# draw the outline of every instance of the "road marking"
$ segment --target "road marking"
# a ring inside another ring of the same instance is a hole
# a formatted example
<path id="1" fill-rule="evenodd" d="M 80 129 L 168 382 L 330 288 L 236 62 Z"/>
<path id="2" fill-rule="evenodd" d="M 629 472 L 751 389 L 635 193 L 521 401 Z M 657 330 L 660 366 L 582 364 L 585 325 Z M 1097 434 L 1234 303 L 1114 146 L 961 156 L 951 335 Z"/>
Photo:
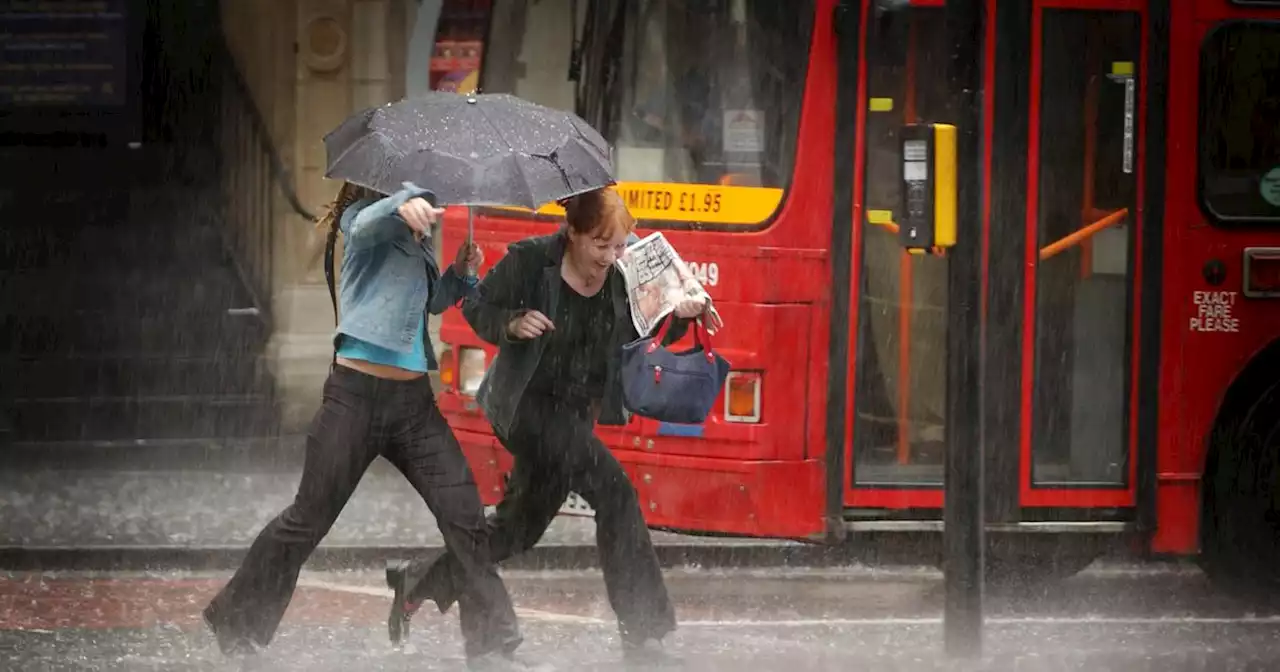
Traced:
<path id="1" fill-rule="evenodd" d="M 315 579 L 300 578 L 297 582 L 299 586 L 345 593 L 387 598 L 392 597 L 394 593 L 390 589 L 383 587 L 365 586 L 339 583 Z"/>
<path id="2" fill-rule="evenodd" d="M 669 579 L 727 580 L 749 578 L 769 579 L 828 578 L 858 580 L 942 581 L 944 577 L 936 568 L 925 565 L 904 565 L 882 566 L 854 564 L 837 567 L 742 567 L 738 568 L 677 566 L 665 569 L 664 575 Z M 216 570 L 61 570 L 26 571 L 0 571 L 1 578 L 16 578 L 36 576 L 52 579 L 140 579 L 166 581 L 183 580 L 226 580 L 231 572 Z M 1085 569 L 1070 581 L 1140 578 L 1197 578 L 1203 576 L 1198 568 L 1176 564 L 1164 565 L 1154 564 L 1149 566 L 1129 566 L 1107 565 Z M 501 575 L 510 580 L 559 579 L 569 577 L 598 577 L 599 569 L 504 569 Z M 369 575 L 365 570 L 304 571 L 310 576 L 343 577 Z"/>
<path id="3" fill-rule="evenodd" d="M 1280 616 L 1203 617 L 1185 616 L 1155 617 L 1118 617 L 1096 616 L 1070 617 L 989 617 L 985 619 L 986 624 L 1005 625 L 1127 625 L 1131 626 L 1154 625 L 1208 625 L 1219 624 L 1242 625 L 1280 625 Z M 775 620 L 693 620 L 680 622 L 680 627 L 780 627 L 863 626 L 867 627 L 888 626 L 918 626 L 941 625 L 944 620 L 940 617 L 922 617 L 918 618 L 843 618 Z"/>
<path id="4" fill-rule="evenodd" d="M 299 586 L 350 594 L 355 594 L 389 599 L 395 594 L 389 588 L 346 584 L 314 579 L 299 578 L 298 582 Z M 519 618 L 536 621 L 575 624 L 598 625 L 606 624 L 604 620 L 592 617 L 522 608 L 516 607 L 515 612 Z"/>
<path id="5" fill-rule="evenodd" d="M 571 624 L 596 625 L 603 625 L 607 623 L 605 620 L 592 617 L 528 609 L 516 607 L 514 610 L 519 617 L 526 619 L 545 622 L 553 622 Z"/>

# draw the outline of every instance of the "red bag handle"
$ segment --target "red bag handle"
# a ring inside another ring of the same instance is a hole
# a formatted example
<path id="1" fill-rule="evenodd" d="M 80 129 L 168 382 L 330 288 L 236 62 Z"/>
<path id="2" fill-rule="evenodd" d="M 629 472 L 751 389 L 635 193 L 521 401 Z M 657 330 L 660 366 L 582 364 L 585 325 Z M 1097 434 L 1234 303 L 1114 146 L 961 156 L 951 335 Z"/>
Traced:
<path id="1" fill-rule="evenodd" d="M 710 331 L 705 326 L 701 318 L 695 318 L 693 328 L 695 344 L 701 346 L 708 361 L 714 361 L 714 352 L 712 344 Z M 675 318 L 674 313 L 668 315 L 652 338 L 646 352 L 652 353 L 662 346 L 662 342 L 669 330 L 672 322 Z"/>
<path id="2" fill-rule="evenodd" d="M 710 332 L 705 325 L 702 318 L 696 318 L 694 326 L 694 333 L 695 343 L 700 341 L 709 359 L 713 359 L 713 349 Z"/>
<path id="3" fill-rule="evenodd" d="M 655 352 L 659 347 L 662 347 L 662 343 L 666 335 L 669 331 L 671 322 L 674 317 L 674 312 L 665 317 L 654 334 L 650 338 L 650 343 L 646 350 L 649 353 Z"/>

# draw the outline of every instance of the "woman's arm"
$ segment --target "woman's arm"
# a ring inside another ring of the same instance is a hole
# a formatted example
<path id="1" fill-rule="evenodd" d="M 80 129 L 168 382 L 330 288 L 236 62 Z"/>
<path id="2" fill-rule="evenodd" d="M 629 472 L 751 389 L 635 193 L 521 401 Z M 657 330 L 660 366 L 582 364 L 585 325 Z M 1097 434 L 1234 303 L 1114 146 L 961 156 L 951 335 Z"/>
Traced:
<path id="1" fill-rule="evenodd" d="M 458 275 L 453 265 L 449 265 L 441 275 L 437 283 L 432 289 L 428 307 L 431 314 L 440 315 L 450 307 L 456 305 L 460 302 L 475 295 L 477 291 L 478 279 Z"/>
<path id="2" fill-rule="evenodd" d="M 359 209 L 349 208 L 344 212 L 340 220 L 340 227 L 344 237 L 344 247 L 352 250 L 369 247 L 394 239 L 398 235 L 403 235 L 408 229 L 406 222 L 396 214 L 399 208 L 412 199 L 421 197 L 434 205 L 435 195 L 429 190 L 421 188 L 406 181 L 401 190 Z"/>
<path id="3" fill-rule="evenodd" d="M 522 289 L 527 281 L 518 254 L 509 249 L 508 253 L 491 268 L 479 285 L 464 301 L 462 312 L 467 321 L 480 338 L 493 345 L 499 345 L 515 342 L 507 330 L 511 322 L 525 312 L 522 299 Z"/>

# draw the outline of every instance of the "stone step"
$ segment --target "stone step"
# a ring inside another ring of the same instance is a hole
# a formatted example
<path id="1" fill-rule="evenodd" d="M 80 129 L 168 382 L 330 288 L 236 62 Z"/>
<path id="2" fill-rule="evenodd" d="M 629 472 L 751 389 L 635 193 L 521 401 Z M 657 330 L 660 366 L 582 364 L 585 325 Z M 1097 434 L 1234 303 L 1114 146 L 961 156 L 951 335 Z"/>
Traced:
<path id="1" fill-rule="evenodd" d="M 157 355 L 116 358 L 90 356 L 76 357 L 53 355 L 36 359 L 0 358 L 0 399 L 32 399 L 82 396 L 88 397 L 148 396 L 262 393 L 272 390 L 272 381 L 265 371 L 265 364 L 260 357 L 247 354 L 237 357 L 177 357 Z"/>
<path id="2" fill-rule="evenodd" d="M 70 273 L 93 271 L 109 272 L 132 268 L 145 269 L 161 269 L 187 273 L 210 266 L 225 266 L 223 241 L 217 229 L 212 226 L 195 224 L 175 215 L 161 214 L 166 226 L 113 224 L 105 225 L 87 224 L 64 230 L 51 226 L 36 231 L 8 230 L 7 235 L 0 239 L 0 267 L 12 270 L 43 269 L 63 269 Z M 22 217 L 0 208 L 0 216 L 7 218 Z"/>
<path id="3" fill-rule="evenodd" d="M 0 473 L 17 474 L 53 470 L 71 470 L 84 473 L 134 473 L 159 470 L 191 474 L 195 472 L 210 472 L 226 475 L 238 473 L 266 474 L 286 472 L 295 474 L 303 465 L 306 438 L 301 435 L 238 436 L 211 438 L 36 440 L 8 441 L 0 433 Z"/>
<path id="4" fill-rule="evenodd" d="M 133 356 L 161 353 L 170 356 L 241 356 L 242 352 L 260 352 L 269 334 L 266 325 L 254 315 L 227 314 L 226 311 L 198 319 L 178 322 L 170 314 L 140 317 L 105 315 L 83 317 L 75 315 L 31 316 L 0 316 L 0 354 L 20 355 L 28 357 L 55 354 L 82 356 L 86 355 Z"/>
<path id="5" fill-rule="evenodd" d="M 271 435 L 276 431 L 277 410 L 270 396 L 263 394 L 238 395 L 196 395 L 108 397 L 84 397 L 17 399 L 0 403 L 0 414 L 5 415 L 9 429 L 7 441 L 72 441 L 157 440 L 181 438 L 208 438 L 245 437 Z"/>
<path id="6" fill-rule="evenodd" d="M 210 142 L 202 139 L 195 143 L 147 143 L 136 149 L 124 147 L 33 147 L 29 145 L 0 147 L 0 183 L 12 189 L 22 189 L 32 201 L 54 191 L 64 191 L 74 194 L 90 192 L 126 194 L 140 186 L 159 188 L 190 185 L 208 181 L 213 177 L 217 148 Z"/>
<path id="7" fill-rule="evenodd" d="M 7 315 L 50 315 L 89 312 L 127 314 L 138 316 L 182 313 L 191 315 L 210 314 L 251 305 L 251 297 L 231 269 L 209 265 L 207 269 L 192 268 L 189 273 L 158 273 L 152 269 L 130 267 L 110 272 L 79 272 L 60 269 L 31 269 L 20 271 L 0 272 L 0 304 Z"/>

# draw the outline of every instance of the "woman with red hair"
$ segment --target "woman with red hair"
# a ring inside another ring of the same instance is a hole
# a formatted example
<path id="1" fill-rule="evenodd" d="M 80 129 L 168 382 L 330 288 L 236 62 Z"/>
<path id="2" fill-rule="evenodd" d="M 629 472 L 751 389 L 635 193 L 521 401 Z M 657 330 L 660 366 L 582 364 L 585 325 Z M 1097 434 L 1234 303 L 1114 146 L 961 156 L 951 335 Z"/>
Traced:
<path id="1" fill-rule="evenodd" d="M 559 233 L 515 242 L 463 306 L 463 314 L 479 336 L 499 348 L 476 397 L 503 445 L 514 456 L 514 466 L 504 498 L 489 521 L 490 557 L 498 562 L 535 546 L 571 492 L 576 492 L 595 509 L 599 555 L 610 602 L 617 616 L 625 658 L 651 664 L 669 659 L 660 642 L 677 624 L 637 495 L 621 465 L 594 433 L 595 424 L 627 424 L 619 370 L 622 345 L 639 338 L 632 323 L 625 281 L 614 263 L 634 238 L 635 222 L 617 191 L 601 188 L 566 201 L 566 225 Z M 425 599 L 433 599 L 442 612 L 458 599 L 464 587 L 456 581 L 458 557 L 448 552 L 429 566 L 413 563 L 388 569 L 388 582 L 408 615 Z M 676 340 L 707 307 L 705 301 L 687 301 L 677 306 L 667 342 Z"/>

